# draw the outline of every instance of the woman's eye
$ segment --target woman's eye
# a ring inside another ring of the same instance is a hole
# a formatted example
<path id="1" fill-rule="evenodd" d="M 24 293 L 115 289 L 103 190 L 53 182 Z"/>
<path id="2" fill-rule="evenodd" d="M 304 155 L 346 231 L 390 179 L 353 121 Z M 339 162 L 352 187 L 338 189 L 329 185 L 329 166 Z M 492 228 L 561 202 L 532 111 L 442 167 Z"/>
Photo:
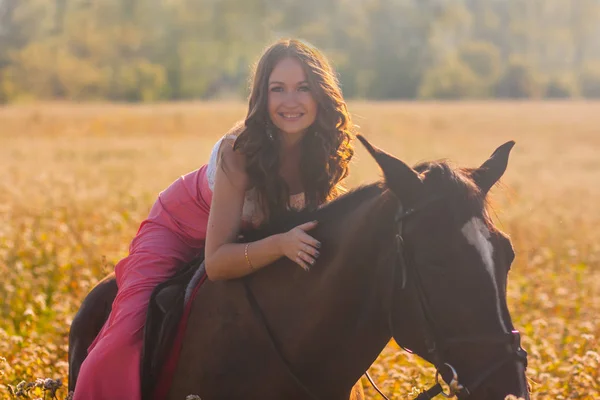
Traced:
<path id="1" fill-rule="evenodd" d="M 270 91 L 275 92 L 280 92 L 284 89 L 281 87 L 274 87 L 270 89 L 272 90 Z"/>
<path id="2" fill-rule="evenodd" d="M 310 91 L 310 88 L 308 86 L 303 86 L 299 88 L 299 91 L 308 91 L 306 92 Z"/>

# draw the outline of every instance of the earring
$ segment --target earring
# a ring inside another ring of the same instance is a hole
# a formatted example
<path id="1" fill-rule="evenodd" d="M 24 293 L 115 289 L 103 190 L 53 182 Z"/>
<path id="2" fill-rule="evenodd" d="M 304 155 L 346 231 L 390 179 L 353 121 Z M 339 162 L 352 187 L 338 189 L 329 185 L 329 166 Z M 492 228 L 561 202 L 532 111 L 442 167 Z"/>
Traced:
<path id="1" fill-rule="evenodd" d="M 266 128 L 266 132 L 268 136 L 271 141 L 274 141 L 274 137 L 272 131 L 271 124 L 267 121 L 265 124 Z"/>

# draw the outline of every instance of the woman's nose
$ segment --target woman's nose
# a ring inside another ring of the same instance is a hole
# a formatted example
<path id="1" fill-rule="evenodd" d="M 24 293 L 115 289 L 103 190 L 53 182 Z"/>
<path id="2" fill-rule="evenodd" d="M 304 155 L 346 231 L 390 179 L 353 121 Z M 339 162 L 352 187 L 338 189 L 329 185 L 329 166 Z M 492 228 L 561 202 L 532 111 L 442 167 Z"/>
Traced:
<path id="1" fill-rule="evenodd" d="M 299 94 L 297 91 L 293 90 L 293 91 L 286 92 L 284 96 L 284 104 L 287 105 L 293 105 L 298 104 L 299 100 Z"/>

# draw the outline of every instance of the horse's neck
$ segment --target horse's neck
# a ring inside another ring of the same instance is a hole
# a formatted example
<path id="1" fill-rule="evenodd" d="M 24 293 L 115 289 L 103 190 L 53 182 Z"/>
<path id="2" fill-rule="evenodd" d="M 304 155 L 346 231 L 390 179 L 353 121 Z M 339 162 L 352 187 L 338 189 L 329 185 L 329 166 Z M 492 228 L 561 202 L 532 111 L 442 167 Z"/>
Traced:
<path id="1" fill-rule="evenodd" d="M 386 303 L 391 282 L 386 272 L 390 266 L 381 262 L 382 248 L 387 238 L 382 238 L 389 226 L 389 198 L 378 195 L 363 202 L 334 224 L 324 225 L 323 258 L 319 260 L 310 273 L 314 274 L 312 279 L 299 279 L 294 286 L 298 296 L 303 299 L 300 306 L 293 310 L 293 317 L 287 321 L 288 337 L 296 339 L 286 343 L 288 353 L 301 364 L 311 365 L 311 373 L 316 381 L 323 379 L 322 387 L 333 387 L 331 380 L 338 380 L 341 384 L 353 384 L 376 358 L 390 338 L 387 322 Z"/>
<path id="2" fill-rule="evenodd" d="M 324 272 L 322 284 L 331 291 L 331 301 L 324 304 L 329 320 L 338 322 L 334 324 L 322 323 L 322 329 L 339 329 L 330 345 L 338 348 L 337 357 L 330 357 L 331 364 L 329 368 L 342 370 L 350 365 L 356 366 L 361 372 L 372 363 L 390 338 L 387 319 L 388 309 L 391 299 L 391 269 L 388 241 L 393 237 L 390 230 L 390 219 L 395 201 L 384 194 L 356 209 L 347 221 L 348 226 L 340 225 L 340 240 L 338 254 L 335 261 L 325 267 L 329 270 Z"/>

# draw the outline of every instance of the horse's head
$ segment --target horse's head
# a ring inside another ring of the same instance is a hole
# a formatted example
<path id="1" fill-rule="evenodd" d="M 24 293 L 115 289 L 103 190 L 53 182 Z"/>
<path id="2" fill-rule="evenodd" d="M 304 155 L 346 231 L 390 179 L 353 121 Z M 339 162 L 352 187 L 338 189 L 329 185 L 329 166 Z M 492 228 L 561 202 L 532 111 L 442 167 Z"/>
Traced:
<path id="1" fill-rule="evenodd" d="M 398 255 L 394 268 L 390 325 L 395 342 L 433 363 L 447 382 L 451 382 L 455 371 L 457 377 L 451 385 L 459 398 L 482 399 L 501 399 L 510 394 L 528 398 L 528 391 L 525 374 L 526 354 L 520 347 L 520 338 L 513 326 L 506 299 L 507 276 L 514 257 L 513 249 L 509 238 L 494 226 L 486 212 L 486 195 L 505 172 L 513 142 L 509 142 L 499 147 L 483 165 L 474 169 L 452 169 L 445 163 L 424 163 L 412 168 L 396 158 L 374 147 L 363 136 L 358 137 L 378 163 L 384 174 L 386 185 L 398 199 L 397 229 Z"/>

